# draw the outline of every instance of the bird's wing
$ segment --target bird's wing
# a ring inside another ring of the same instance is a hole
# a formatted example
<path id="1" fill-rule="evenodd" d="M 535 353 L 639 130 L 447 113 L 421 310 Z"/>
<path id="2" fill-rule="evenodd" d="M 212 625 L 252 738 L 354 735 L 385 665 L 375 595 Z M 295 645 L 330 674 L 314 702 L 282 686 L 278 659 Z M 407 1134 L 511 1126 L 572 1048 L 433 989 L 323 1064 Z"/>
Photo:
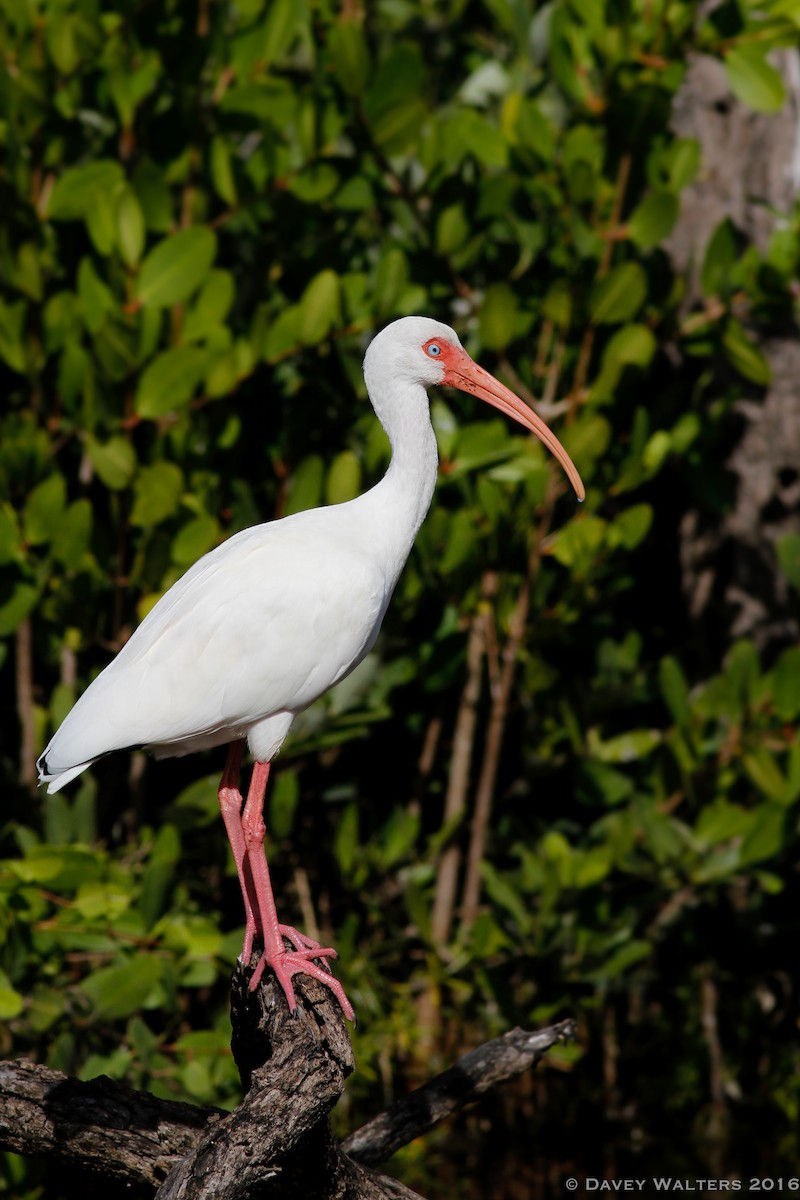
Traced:
<path id="1" fill-rule="evenodd" d="M 249 725 L 274 713 L 299 711 L 352 669 L 373 643 L 393 587 L 369 549 L 348 537 L 333 509 L 322 509 L 242 532 L 200 560 L 156 605 L 110 665 L 95 680 L 73 708 L 42 757 L 51 776 L 116 749 L 149 743 L 170 744 L 212 731 L 229 729 L 238 737 Z"/>

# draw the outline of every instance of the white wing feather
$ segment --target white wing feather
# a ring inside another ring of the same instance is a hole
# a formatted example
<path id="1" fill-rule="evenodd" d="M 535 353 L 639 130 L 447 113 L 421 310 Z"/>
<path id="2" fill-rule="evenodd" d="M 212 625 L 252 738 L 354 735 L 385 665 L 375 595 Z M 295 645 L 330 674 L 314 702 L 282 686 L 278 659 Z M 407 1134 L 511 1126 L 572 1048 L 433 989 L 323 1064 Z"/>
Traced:
<path id="1" fill-rule="evenodd" d="M 358 664 L 374 642 L 394 586 L 397 572 L 388 573 L 370 546 L 359 538 L 353 510 L 345 520 L 342 506 L 316 510 L 243 531 L 201 559 L 159 601 L 113 661 L 90 686 L 66 718 L 40 759 L 41 774 L 55 791 L 95 759 L 111 751 L 137 745 L 156 745 L 161 754 L 181 753 L 181 743 L 209 737 L 208 745 L 245 735 L 248 728 L 276 713 L 298 713 Z"/>

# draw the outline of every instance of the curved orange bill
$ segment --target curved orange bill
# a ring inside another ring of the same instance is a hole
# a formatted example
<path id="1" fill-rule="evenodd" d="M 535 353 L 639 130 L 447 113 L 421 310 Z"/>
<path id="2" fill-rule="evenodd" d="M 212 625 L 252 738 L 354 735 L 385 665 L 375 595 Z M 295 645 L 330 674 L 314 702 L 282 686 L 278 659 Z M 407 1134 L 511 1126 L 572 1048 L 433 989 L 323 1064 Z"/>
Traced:
<path id="1" fill-rule="evenodd" d="M 567 475 L 579 501 L 584 501 L 585 489 L 577 469 L 560 442 L 540 417 L 526 404 L 488 372 L 475 363 L 464 350 L 446 355 L 444 383 L 476 396 L 489 403 L 536 435 L 559 461 Z"/>

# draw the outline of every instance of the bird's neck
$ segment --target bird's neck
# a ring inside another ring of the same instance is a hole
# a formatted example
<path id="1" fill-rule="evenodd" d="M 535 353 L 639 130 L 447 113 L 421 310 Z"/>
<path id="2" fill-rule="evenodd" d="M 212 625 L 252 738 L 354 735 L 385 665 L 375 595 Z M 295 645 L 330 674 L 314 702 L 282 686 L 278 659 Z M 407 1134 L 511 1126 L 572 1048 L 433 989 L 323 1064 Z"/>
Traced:
<path id="1" fill-rule="evenodd" d="M 423 386 L 406 382 L 399 384 L 390 380 L 370 387 L 370 396 L 377 415 L 390 440 L 392 456 L 386 475 L 372 491 L 378 506 L 383 510 L 393 541 L 404 543 L 406 555 L 430 506 L 436 482 L 438 461 L 436 440 L 431 422 L 428 398 Z"/>

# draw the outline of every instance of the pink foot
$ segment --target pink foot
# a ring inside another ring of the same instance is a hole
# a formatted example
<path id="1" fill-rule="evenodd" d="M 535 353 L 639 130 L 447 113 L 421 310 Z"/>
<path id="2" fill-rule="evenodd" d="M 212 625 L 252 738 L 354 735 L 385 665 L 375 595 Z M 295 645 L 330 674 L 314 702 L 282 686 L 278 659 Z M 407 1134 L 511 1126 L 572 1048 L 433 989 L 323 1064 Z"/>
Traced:
<path id="1" fill-rule="evenodd" d="M 278 932 L 281 938 L 286 938 L 297 952 L 314 951 L 313 957 L 339 957 L 334 948 L 323 948 L 320 943 L 306 936 L 291 926 L 279 925 Z M 240 959 L 245 963 L 249 963 L 252 953 L 254 938 L 260 935 L 260 930 L 256 927 L 255 920 L 246 924 L 244 941 Z"/>
<path id="2" fill-rule="evenodd" d="M 321 951 L 316 957 L 326 956 L 327 957 L 338 957 L 337 951 L 330 948 L 322 950 L 321 943 L 300 932 L 294 927 L 283 925 L 279 925 L 279 931 L 282 937 L 287 938 L 297 951 L 310 950 Z"/>
<path id="3" fill-rule="evenodd" d="M 264 951 L 249 983 L 249 990 L 255 991 L 267 966 L 273 970 L 286 997 L 290 1012 L 295 1013 L 297 1004 L 292 982 L 294 974 L 306 974 L 326 985 L 331 990 L 338 1001 L 346 1018 L 354 1021 L 354 1011 L 341 985 L 326 966 L 320 966 L 312 959 L 337 957 L 336 949 L 322 947 L 292 930 L 285 934 L 296 947 L 292 950 L 284 949 L 276 954 Z M 293 934 L 301 941 L 312 944 L 305 946 L 297 946 Z"/>

